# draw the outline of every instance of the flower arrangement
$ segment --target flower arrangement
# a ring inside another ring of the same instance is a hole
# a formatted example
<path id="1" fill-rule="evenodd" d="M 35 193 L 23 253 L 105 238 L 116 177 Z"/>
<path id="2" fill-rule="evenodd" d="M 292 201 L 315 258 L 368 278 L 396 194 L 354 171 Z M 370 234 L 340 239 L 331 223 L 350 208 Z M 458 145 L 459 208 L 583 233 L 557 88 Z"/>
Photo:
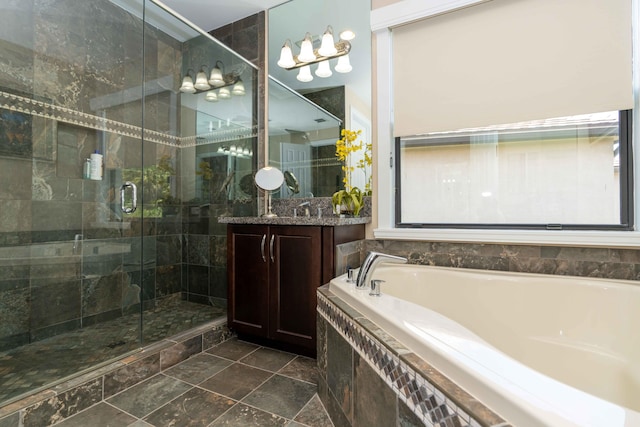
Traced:
<path id="1" fill-rule="evenodd" d="M 354 216 L 358 216 L 363 206 L 363 197 L 371 194 L 371 175 L 370 170 L 372 162 L 371 152 L 372 148 L 371 143 L 363 143 L 359 138 L 362 132 L 361 130 L 355 131 L 347 129 L 342 129 L 341 134 L 342 138 L 336 141 L 336 157 L 342 162 L 343 180 L 344 189 L 335 192 L 332 197 L 332 204 L 336 213 L 351 212 Z M 352 185 L 352 174 L 360 169 L 365 175 L 365 186 L 364 191 L 357 187 Z M 355 162 L 353 160 L 353 155 L 364 149 L 363 156 Z"/>

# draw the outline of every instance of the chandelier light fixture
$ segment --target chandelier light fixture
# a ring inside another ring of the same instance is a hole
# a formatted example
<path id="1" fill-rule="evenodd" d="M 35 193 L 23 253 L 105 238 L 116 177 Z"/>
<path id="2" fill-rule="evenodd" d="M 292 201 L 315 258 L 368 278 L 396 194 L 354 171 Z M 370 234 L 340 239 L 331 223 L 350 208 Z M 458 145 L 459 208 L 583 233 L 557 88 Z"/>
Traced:
<path id="1" fill-rule="evenodd" d="M 340 33 L 340 38 L 338 42 L 334 42 L 333 29 L 329 24 L 321 39 L 316 37 L 316 41 L 320 41 L 318 49 L 314 49 L 314 38 L 307 32 L 303 40 L 299 43 L 300 47 L 300 53 L 296 56 L 293 55 L 293 49 L 291 41 L 287 39 L 282 47 L 279 60 L 276 65 L 288 70 L 300 69 L 296 79 L 303 82 L 309 82 L 313 80 L 310 66 L 314 64 L 318 64 L 315 75 L 322 78 L 326 78 L 332 75 L 329 60 L 337 58 L 338 60 L 334 70 L 339 73 L 347 73 L 351 71 L 352 67 L 349 60 L 349 53 L 351 49 L 350 41 L 356 36 L 351 30 L 346 30 Z"/>
<path id="2" fill-rule="evenodd" d="M 202 65 L 197 74 L 190 68 L 184 76 L 179 90 L 183 93 L 194 94 L 206 92 L 205 100 L 211 102 L 216 102 L 220 99 L 226 99 L 231 98 L 231 95 L 237 96 L 241 96 L 245 95 L 245 87 L 241 77 L 244 68 L 227 73 L 224 70 L 224 65 L 221 61 L 217 61 L 207 74 L 208 66 Z M 232 86 L 231 91 L 228 87 Z"/>

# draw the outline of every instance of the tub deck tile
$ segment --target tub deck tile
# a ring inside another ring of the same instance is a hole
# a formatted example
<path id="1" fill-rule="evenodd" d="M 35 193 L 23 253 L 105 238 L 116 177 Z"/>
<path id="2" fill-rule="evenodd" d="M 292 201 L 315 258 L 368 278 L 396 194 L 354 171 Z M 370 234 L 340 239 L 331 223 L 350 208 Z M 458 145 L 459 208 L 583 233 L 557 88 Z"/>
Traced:
<path id="1" fill-rule="evenodd" d="M 428 363 L 409 350 L 371 321 L 361 317 L 360 313 L 348 306 L 348 312 L 341 308 L 347 304 L 332 297 L 325 297 L 331 293 L 327 290 L 318 291 L 318 314 L 353 346 L 357 353 L 366 359 L 402 401 L 427 425 L 454 426 L 509 426 L 503 419 L 455 384 Z M 326 375 L 331 375 L 330 368 Z"/>

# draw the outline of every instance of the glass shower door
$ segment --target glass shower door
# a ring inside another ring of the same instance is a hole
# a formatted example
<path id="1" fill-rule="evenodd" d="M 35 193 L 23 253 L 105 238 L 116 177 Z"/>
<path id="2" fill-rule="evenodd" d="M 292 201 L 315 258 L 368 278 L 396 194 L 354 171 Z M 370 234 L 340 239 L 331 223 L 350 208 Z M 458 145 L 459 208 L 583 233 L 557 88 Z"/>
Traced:
<path id="1" fill-rule="evenodd" d="M 141 221 L 121 212 L 120 193 L 127 168 L 142 170 L 142 110 L 143 40 L 142 3 L 129 5 L 129 11 L 107 0 L 86 1 L 80 0 L 41 1 L 29 0 L 4 2 L 0 19 L 0 178 L 3 184 L 0 190 L 0 380 L 0 406 L 140 347 L 142 296 L 142 230 Z"/>

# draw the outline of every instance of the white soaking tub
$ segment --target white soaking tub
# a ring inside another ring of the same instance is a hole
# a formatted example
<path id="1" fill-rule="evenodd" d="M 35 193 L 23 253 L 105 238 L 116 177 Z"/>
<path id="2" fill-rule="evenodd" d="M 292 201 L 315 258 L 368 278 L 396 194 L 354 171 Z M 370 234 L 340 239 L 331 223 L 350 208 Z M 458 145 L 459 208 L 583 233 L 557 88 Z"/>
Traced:
<path id="1" fill-rule="evenodd" d="M 466 391 L 515 426 L 581 426 L 624 427 L 640 426 L 640 283 L 629 281 L 409 265 L 385 264 L 375 269 L 371 278 L 383 280 L 380 297 L 370 296 L 368 288 L 361 290 L 346 281 L 346 275 L 333 279 L 329 287 L 332 292 L 359 311 Z"/>

